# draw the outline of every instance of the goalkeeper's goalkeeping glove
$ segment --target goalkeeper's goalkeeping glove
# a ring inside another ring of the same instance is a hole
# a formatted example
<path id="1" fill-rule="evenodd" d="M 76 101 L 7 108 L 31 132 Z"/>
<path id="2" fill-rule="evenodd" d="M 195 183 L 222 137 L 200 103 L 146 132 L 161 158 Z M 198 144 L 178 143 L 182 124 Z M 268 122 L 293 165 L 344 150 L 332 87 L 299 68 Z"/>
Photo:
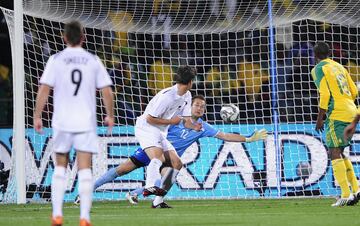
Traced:
<path id="1" fill-rule="evenodd" d="M 267 135 L 267 133 L 266 129 L 260 129 L 262 130 L 257 131 L 259 130 L 255 130 L 252 136 L 251 136 L 245 139 L 247 140 L 244 141 L 248 142 L 252 142 L 260 140 L 266 139 Z"/>

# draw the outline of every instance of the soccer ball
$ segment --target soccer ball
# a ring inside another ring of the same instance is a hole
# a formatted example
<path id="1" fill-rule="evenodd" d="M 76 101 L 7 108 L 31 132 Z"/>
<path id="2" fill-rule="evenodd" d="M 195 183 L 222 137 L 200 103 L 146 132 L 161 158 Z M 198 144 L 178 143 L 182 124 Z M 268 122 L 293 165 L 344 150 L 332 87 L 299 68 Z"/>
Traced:
<path id="1" fill-rule="evenodd" d="M 239 116 L 239 108 L 233 104 L 229 104 L 225 105 L 221 108 L 220 113 L 221 118 L 226 122 L 233 122 L 237 120 L 238 120 Z"/>

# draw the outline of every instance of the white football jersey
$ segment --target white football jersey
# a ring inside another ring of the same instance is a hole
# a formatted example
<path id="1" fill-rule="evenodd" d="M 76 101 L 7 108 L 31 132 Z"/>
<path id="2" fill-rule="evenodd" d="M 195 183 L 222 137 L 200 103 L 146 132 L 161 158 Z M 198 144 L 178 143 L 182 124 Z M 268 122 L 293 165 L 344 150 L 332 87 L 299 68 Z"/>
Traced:
<path id="1" fill-rule="evenodd" d="M 53 87 L 54 104 L 52 123 L 52 127 L 61 131 L 74 132 L 82 132 L 96 129 L 96 89 L 98 89 L 113 85 L 112 82 L 104 66 L 98 57 L 88 52 L 80 47 L 67 47 L 66 49 L 50 57 L 47 63 L 43 74 L 40 80 L 40 84 L 45 84 Z"/>
<path id="2" fill-rule="evenodd" d="M 159 128 L 163 132 L 167 133 L 169 125 L 152 125 L 146 122 L 146 118 L 147 114 L 157 118 L 170 119 L 177 115 L 184 116 L 191 116 L 191 101 L 192 97 L 190 91 L 187 91 L 182 97 L 177 94 L 178 90 L 177 85 L 173 86 L 162 90 L 153 97 L 147 106 L 144 113 L 137 120 L 137 126 L 153 126 Z"/>

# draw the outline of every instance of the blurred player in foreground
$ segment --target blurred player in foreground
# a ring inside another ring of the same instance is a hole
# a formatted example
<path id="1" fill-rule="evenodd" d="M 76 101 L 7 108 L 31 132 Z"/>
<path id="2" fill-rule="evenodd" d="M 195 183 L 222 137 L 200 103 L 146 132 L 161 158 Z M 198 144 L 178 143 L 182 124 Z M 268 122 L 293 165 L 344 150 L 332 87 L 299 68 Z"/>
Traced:
<path id="1" fill-rule="evenodd" d="M 174 147 L 179 157 L 181 157 L 187 148 L 199 139 L 205 137 L 215 137 L 222 140 L 232 142 L 252 142 L 264 139 L 268 136 L 265 129 L 259 131 L 255 131 L 253 135 L 248 138 L 238 134 L 221 132 L 201 119 L 204 114 L 206 107 L 205 97 L 199 95 L 192 98 L 191 111 L 191 120 L 202 125 L 202 128 L 199 132 L 185 127 L 183 122 L 179 123 L 180 124 L 170 126 L 168 133 L 167 138 Z M 140 147 L 128 160 L 117 167 L 111 169 L 98 179 L 95 183 L 94 189 L 95 189 L 106 183 L 113 181 L 117 177 L 122 176 L 140 167 L 144 167 L 149 164 L 150 160 L 144 151 Z M 161 180 L 156 181 L 156 184 L 164 190 L 168 191 L 176 180 L 176 175 L 173 173 L 174 169 L 167 167 L 171 165 L 171 156 L 165 154 L 166 161 L 162 166 L 162 174 L 163 176 Z M 138 204 L 138 195 L 142 194 L 144 188 L 140 188 L 127 194 L 126 196 L 130 203 L 134 204 Z M 156 197 L 152 204 L 152 208 L 172 208 L 163 201 L 163 196 L 156 196 Z"/>
<path id="2" fill-rule="evenodd" d="M 344 140 L 344 130 L 353 120 L 356 114 L 356 107 L 354 101 L 358 93 L 358 91 L 348 72 L 343 66 L 329 58 L 330 52 L 329 46 L 323 42 L 318 42 L 314 48 L 315 57 L 318 63 L 312 70 L 312 75 L 320 95 L 319 111 L 316 124 L 316 131 L 324 131 L 324 117 L 327 116 L 325 123 L 326 143 L 330 153 L 334 176 L 339 184 L 341 189 L 341 196 L 332 206 L 337 207 L 347 205 L 354 205 L 358 200 L 359 193 L 358 182 L 351 162 L 343 153 L 345 147 L 349 146 L 349 140 Z M 352 190 L 348 187 L 350 182 Z"/>
<path id="3" fill-rule="evenodd" d="M 64 34 L 64 40 L 67 46 L 64 50 L 50 57 L 40 81 L 41 85 L 37 94 L 36 105 L 34 115 L 34 127 L 37 132 L 42 133 L 42 122 L 41 115 L 48 98 L 51 89 L 53 89 L 54 103 L 54 111 L 52 120 L 53 136 L 53 148 L 56 155 L 55 166 L 51 184 L 52 216 L 52 226 L 61 226 L 63 223 L 63 214 L 62 210 L 64 194 L 66 189 L 66 171 L 69 160 L 69 152 L 72 147 L 76 150 L 78 171 L 79 193 L 82 201 L 80 207 L 80 226 L 90 226 L 90 211 L 92 203 L 93 179 L 91 169 L 92 159 L 92 155 L 97 153 L 99 148 L 96 131 L 96 89 L 100 89 L 104 101 L 106 112 L 105 123 L 110 131 L 114 124 L 113 107 L 113 96 L 111 88 L 112 82 L 106 70 L 98 57 L 88 52 L 82 48 L 84 38 L 83 27 L 79 22 L 74 21 L 65 25 Z"/>

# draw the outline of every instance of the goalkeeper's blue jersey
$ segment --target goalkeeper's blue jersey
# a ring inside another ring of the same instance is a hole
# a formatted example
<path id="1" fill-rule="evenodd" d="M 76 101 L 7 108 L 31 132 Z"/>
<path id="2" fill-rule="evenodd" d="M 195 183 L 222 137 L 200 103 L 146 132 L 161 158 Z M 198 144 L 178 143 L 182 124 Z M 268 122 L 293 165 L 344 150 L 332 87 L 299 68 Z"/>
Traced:
<path id="1" fill-rule="evenodd" d="M 206 122 L 200 118 L 196 121 L 202 124 L 202 128 L 200 131 L 196 131 L 191 129 L 185 128 L 184 124 L 182 123 L 177 124 L 179 125 L 173 125 L 169 127 L 167 138 L 174 147 L 179 156 L 183 156 L 182 155 L 188 147 L 199 139 L 205 137 L 215 137 L 219 131 Z"/>
<path id="2" fill-rule="evenodd" d="M 182 122 L 177 125 L 173 125 L 169 127 L 167 138 L 174 147 L 176 151 L 181 158 L 186 149 L 199 139 L 205 137 L 214 137 L 220 132 L 209 124 L 201 119 L 198 119 L 197 122 L 202 124 L 202 128 L 199 132 L 191 129 L 185 128 Z M 150 162 L 150 160 L 144 151 L 139 147 L 134 154 L 129 158 L 139 167 L 143 166 L 147 166 Z"/>

